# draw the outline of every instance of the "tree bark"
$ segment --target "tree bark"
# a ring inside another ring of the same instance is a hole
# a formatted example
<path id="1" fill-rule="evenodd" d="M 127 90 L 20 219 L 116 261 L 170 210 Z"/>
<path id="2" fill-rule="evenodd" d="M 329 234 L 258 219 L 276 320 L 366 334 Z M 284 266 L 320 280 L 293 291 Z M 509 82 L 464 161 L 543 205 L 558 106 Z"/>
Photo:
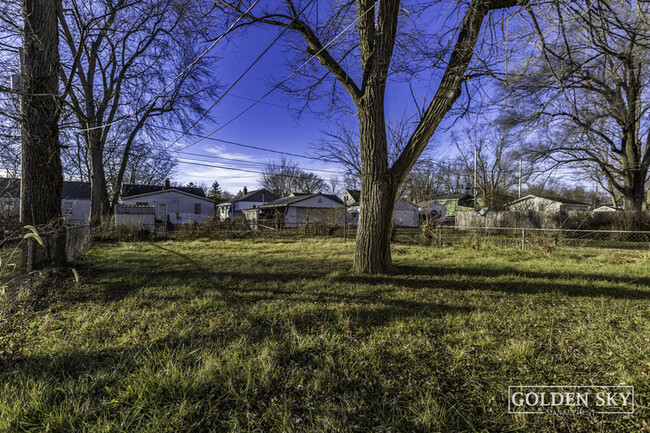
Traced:
<path id="1" fill-rule="evenodd" d="M 98 137 L 100 129 L 88 131 L 89 148 L 91 155 L 91 199 L 90 224 L 94 226 L 100 224 L 104 219 L 110 215 L 111 208 L 107 191 L 107 186 L 103 162 L 103 143 L 100 137 Z"/>
<path id="2" fill-rule="evenodd" d="M 359 111 L 360 144 L 362 167 L 359 222 L 357 231 L 356 244 L 353 272 L 365 274 L 389 273 L 394 270 L 392 263 L 390 248 L 390 240 L 392 216 L 395 199 L 395 191 L 388 163 L 387 143 L 383 102 L 384 90 L 382 86 L 367 90 L 361 103 L 363 109 Z"/>
<path id="3" fill-rule="evenodd" d="M 23 145 L 21 191 L 21 223 L 33 225 L 47 224 L 61 218 L 61 202 L 63 177 L 60 155 L 59 128 L 60 104 L 58 90 L 59 85 L 58 72 L 59 66 L 57 9 L 60 5 L 58 0 L 23 0 L 25 66 L 21 122 Z"/>
<path id="4" fill-rule="evenodd" d="M 624 197 L 624 209 L 627 211 L 642 212 L 646 192 L 645 189 L 645 183 L 647 176 L 648 170 L 642 168 L 626 174 L 624 181 L 624 189 L 623 193 Z"/>

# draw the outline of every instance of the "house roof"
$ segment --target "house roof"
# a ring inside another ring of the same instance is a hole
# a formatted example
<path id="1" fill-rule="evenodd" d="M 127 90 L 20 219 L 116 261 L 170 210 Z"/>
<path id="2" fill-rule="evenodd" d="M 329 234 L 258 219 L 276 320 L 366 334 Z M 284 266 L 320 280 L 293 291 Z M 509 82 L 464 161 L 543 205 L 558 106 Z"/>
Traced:
<path id="1" fill-rule="evenodd" d="M 394 208 L 396 210 L 399 202 L 401 205 L 408 205 L 409 207 L 418 208 L 420 207 L 415 203 L 403 197 L 400 197 L 399 199 L 395 201 Z"/>
<path id="2" fill-rule="evenodd" d="M 346 192 L 351 196 L 354 201 L 355 202 L 359 202 L 360 198 L 360 190 L 347 189 L 343 192 L 345 193 Z"/>
<path id="3" fill-rule="evenodd" d="M 89 182 L 71 181 L 64 181 L 62 188 L 62 199 L 77 199 L 91 200 L 91 186 Z M 0 196 L 3 197 L 20 198 L 20 179 L 14 178 L 0 178 Z"/>
<path id="4" fill-rule="evenodd" d="M 165 190 L 165 186 L 161 185 L 144 185 L 124 184 L 122 188 L 122 198 L 160 192 Z M 203 198 L 206 198 L 204 190 L 198 187 L 172 187 L 168 190 L 175 190 Z"/>
<path id="5" fill-rule="evenodd" d="M 91 200 L 91 185 L 89 182 L 71 181 L 63 181 L 62 198 L 65 199 L 74 199 Z"/>
<path id="6" fill-rule="evenodd" d="M 279 197 L 264 188 L 252 191 L 238 198 L 233 199 L 225 203 L 220 204 L 225 205 L 231 204 L 235 202 L 247 201 L 248 202 L 261 202 L 266 203 L 271 202 L 278 199 Z"/>
<path id="7" fill-rule="evenodd" d="M 172 192 L 190 197 L 196 200 L 206 201 L 208 202 L 215 203 L 215 201 L 204 196 L 201 196 L 184 191 L 179 189 L 174 188 L 165 189 L 156 191 L 147 192 L 140 194 L 135 195 L 131 195 L 121 198 L 124 200 L 131 200 L 158 194 L 170 193 Z"/>
<path id="8" fill-rule="evenodd" d="M 588 204 L 581 202 L 564 198 L 544 195 L 536 195 L 530 194 L 525 196 L 510 203 L 510 205 L 518 203 L 527 200 L 535 198 L 541 198 L 561 203 L 585 206 L 589 206 Z"/>
<path id="9" fill-rule="evenodd" d="M 291 196 L 278 199 L 264 205 L 259 206 L 259 208 L 271 208 L 288 206 L 317 196 L 322 196 L 330 199 L 340 205 L 343 202 L 337 196 L 329 194 L 323 194 L 319 193 L 311 194 L 297 193 L 299 194 L 292 194 Z"/>

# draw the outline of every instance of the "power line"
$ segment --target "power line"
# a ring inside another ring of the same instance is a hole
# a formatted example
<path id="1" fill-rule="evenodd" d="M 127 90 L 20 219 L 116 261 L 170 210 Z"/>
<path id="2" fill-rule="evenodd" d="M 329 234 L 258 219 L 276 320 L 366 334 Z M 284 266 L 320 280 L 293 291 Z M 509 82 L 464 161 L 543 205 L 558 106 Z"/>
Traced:
<path id="1" fill-rule="evenodd" d="M 303 9 L 298 12 L 292 20 L 265 49 L 247 68 L 229 87 L 210 107 L 210 108 L 203 113 L 188 129 L 190 130 L 200 122 L 235 86 L 274 45 L 285 33 L 289 28 L 307 8 L 314 0 L 310 0 Z M 183 133 L 169 146 L 175 145 L 182 137 L 187 134 Z"/>
<path id="2" fill-rule="evenodd" d="M 230 161 L 240 162 L 248 164 L 265 166 L 267 163 L 253 161 L 249 161 L 241 159 L 224 157 L 220 156 L 212 155 L 207 155 L 189 152 L 181 151 L 180 153 L 183 155 L 187 155 L 201 157 L 211 158 L 216 159 L 220 159 Z M 340 171 L 322 169 L 318 169 L 299 167 L 295 167 L 304 171 L 314 171 L 330 173 L 340 173 Z"/>
<path id="3" fill-rule="evenodd" d="M 188 65 L 178 74 L 161 90 L 143 106 L 145 107 L 155 102 L 165 90 L 175 82 L 179 78 L 186 73 L 188 69 L 195 65 L 199 60 L 213 49 L 220 40 L 232 31 L 237 23 L 249 13 L 260 0 L 256 0 L 240 17 L 238 17 L 225 32 L 218 36 L 216 40 L 193 61 Z M 104 128 L 123 121 L 137 115 L 137 113 L 133 113 L 122 118 L 109 123 L 105 123 L 100 126 L 90 127 L 92 128 L 79 129 L 83 132 L 90 131 L 96 129 Z"/>
<path id="4" fill-rule="evenodd" d="M 264 174 L 264 172 L 255 170 L 239 168 L 221 165 L 218 165 L 214 163 L 195 161 L 189 160 L 179 161 L 184 164 L 214 168 L 243 172 L 258 174 Z M 278 175 L 293 178 L 303 178 L 299 175 L 285 174 L 283 173 Z M 148 156 L 147 159 L 158 160 L 166 160 L 166 158 L 154 156 Z M 342 172 L 338 174 L 343 174 Z"/>
<path id="5" fill-rule="evenodd" d="M 190 133 L 188 132 L 185 134 L 216 142 L 247 148 L 268 152 L 300 158 L 313 160 L 321 162 L 338 164 L 338 161 L 315 157 L 306 155 L 287 152 L 246 144 L 238 142 L 215 138 L 209 136 L 196 133 Z M 157 129 L 164 129 L 173 132 L 183 132 L 173 128 L 158 126 Z M 177 150 L 176 152 L 181 152 L 181 150 Z M 185 149 L 189 147 L 188 145 Z"/>
<path id="6" fill-rule="evenodd" d="M 204 139 L 211 136 L 221 130 L 240 117 L 260 102 L 279 87 L 285 82 L 299 71 L 312 60 L 333 43 L 346 32 L 360 19 L 372 9 L 379 0 L 375 0 L 371 6 L 355 19 L 338 34 L 317 52 L 311 56 L 297 68 L 295 69 L 286 77 L 280 82 L 273 87 L 266 93 L 234 117 L 224 124 L 210 133 L 207 137 L 203 137 L 197 141 L 185 147 L 188 148 L 194 146 Z"/>

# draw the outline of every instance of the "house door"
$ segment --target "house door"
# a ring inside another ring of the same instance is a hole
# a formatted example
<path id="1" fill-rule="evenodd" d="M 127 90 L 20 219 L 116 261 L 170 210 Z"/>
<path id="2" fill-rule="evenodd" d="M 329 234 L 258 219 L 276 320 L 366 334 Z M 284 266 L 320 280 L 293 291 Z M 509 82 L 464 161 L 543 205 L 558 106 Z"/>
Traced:
<path id="1" fill-rule="evenodd" d="M 163 221 L 167 221 L 167 216 L 166 203 L 159 203 L 158 214 L 158 219 Z"/>

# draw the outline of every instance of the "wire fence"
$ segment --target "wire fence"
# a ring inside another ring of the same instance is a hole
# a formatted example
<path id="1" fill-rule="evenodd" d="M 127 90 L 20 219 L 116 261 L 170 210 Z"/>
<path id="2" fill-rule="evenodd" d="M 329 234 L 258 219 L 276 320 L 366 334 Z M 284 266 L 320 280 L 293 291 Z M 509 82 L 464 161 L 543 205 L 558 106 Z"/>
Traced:
<path id="1" fill-rule="evenodd" d="M 71 261 L 76 260 L 90 242 L 90 228 L 86 225 L 80 226 L 66 226 L 55 229 L 38 229 L 26 227 L 12 227 L 8 229 L 4 227 L 0 229 L 0 284 L 5 284 L 26 275 L 36 270 L 48 268 L 63 268 L 68 266 Z"/>
<path id="2" fill-rule="evenodd" d="M 471 247 L 475 248 L 485 246 L 509 249 L 539 249 L 550 251 L 556 248 L 600 248 L 645 250 L 650 249 L 650 231 L 594 230 L 563 229 L 519 228 L 487 227 L 466 227 L 462 228 L 445 226 L 439 226 L 432 229 L 428 235 L 422 228 L 397 228 L 392 240 L 398 242 L 427 244 L 442 247 Z"/>

